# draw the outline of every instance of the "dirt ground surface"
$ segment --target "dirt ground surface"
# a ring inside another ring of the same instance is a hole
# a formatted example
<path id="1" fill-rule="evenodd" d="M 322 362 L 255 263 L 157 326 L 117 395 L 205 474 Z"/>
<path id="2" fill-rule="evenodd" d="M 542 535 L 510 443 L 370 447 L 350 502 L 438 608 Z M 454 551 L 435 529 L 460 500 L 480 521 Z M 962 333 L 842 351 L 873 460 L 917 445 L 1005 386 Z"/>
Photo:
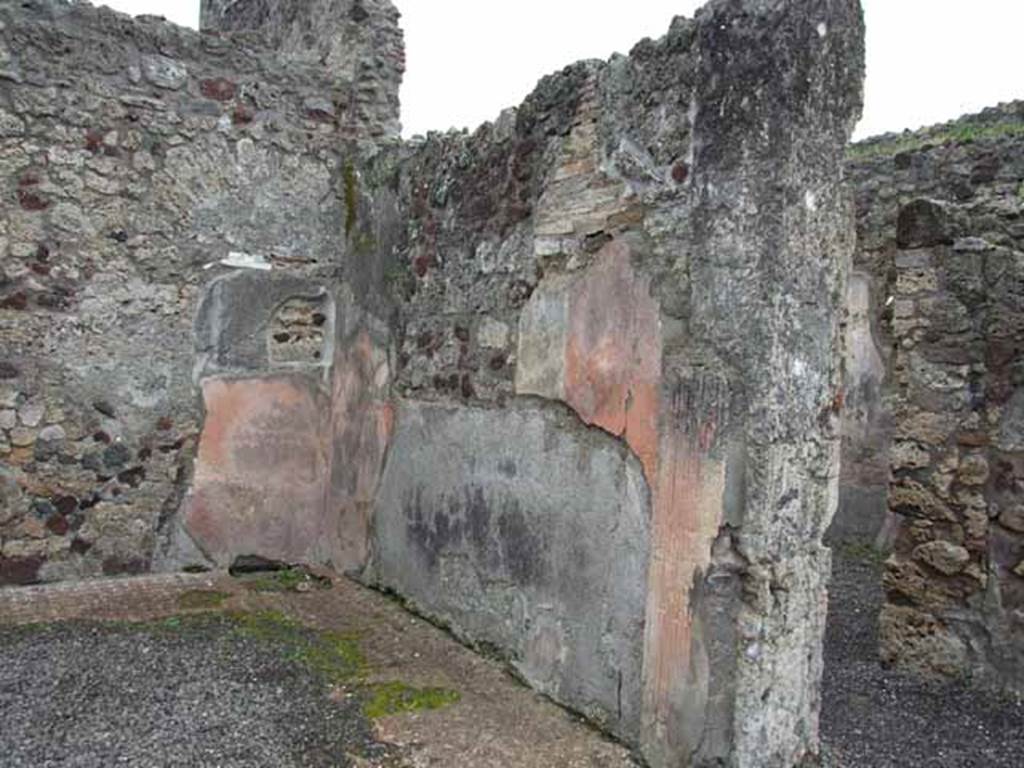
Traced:
<path id="1" fill-rule="evenodd" d="M 400 768 L 636 768 L 628 751 L 510 677 L 500 663 L 476 654 L 388 598 L 335 576 L 328 590 L 306 583 L 288 584 L 210 575 L 179 575 L 0 590 L 0 764 L 13 768 L 49 766 L 235 766 Z M 826 651 L 822 721 L 823 765 L 829 768 L 961 767 L 1020 767 L 1024 730 L 1022 702 L 948 683 L 927 682 L 880 666 L 877 660 L 877 613 L 881 601 L 879 560 L 863 548 L 837 548 Z M 394 684 L 402 691 L 444 691 L 437 708 L 414 707 L 394 714 L 374 710 L 374 691 L 391 691 Z M 322 656 L 321 638 L 338 638 L 344 674 Z"/>
<path id="2" fill-rule="evenodd" d="M 624 768 L 636 766 L 627 750 L 510 677 L 499 663 L 476 654 L 388 598 L 335 576 L 330 589 L 306 592 L 251 592 L 252 583 L 227 577 L 175 576 L 0 590 L 0 750 L 2 766 L 227 766 L 338 766 L 404 768 Z M 362 657 L 359 679 L 332 686 L 289 657 L 297 654 L 238 632 L 220 615 L 261 615 L 279 611 L 316 630 L 355 640 Z M 357 703 L 365 691 L 386 683 L 456 692 L 457 703 L 368 719 Z M 210 614 L 207 620 L 187 619 L 192 614 Z"/>

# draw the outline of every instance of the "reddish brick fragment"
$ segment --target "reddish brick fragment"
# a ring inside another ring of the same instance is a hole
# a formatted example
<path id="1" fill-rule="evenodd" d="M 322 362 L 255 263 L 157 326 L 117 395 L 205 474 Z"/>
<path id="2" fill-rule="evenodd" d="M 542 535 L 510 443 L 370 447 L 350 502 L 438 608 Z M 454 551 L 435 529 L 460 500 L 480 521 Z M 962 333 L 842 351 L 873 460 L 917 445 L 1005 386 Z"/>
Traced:
<path id="1" fill-rule="evenodd" d="M 41 211 L 49 208 L 50 203 L 34 193 L 23 189 L 19 189 L 18 194 L 19 203 L 22 209 L 29 211 Z"/>
<path id="2" fill-rule="evenodd" d="M 212 100 L 224 102 L 232 100 L 235 96 L 237 92 L 237 85 L 232 81 L 222 77 L 205 79 L 200 82 L 200 90 L 203 96 Z"/>

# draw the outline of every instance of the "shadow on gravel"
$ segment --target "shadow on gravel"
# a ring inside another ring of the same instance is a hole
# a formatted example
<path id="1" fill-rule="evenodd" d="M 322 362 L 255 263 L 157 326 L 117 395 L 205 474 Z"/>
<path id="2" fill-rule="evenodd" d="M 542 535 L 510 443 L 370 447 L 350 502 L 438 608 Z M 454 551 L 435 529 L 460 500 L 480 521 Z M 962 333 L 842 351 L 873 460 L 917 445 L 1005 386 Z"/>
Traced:
<path id="1" fill-rule="evenodd" d="M 906 673 L 885 669 L 879 664 L 877 620 L 883 597 L 881 583 L 882 562 L 865 547 L 839 546 L 835 548 L 826 643 L 821 725 L 824 765 L 828 768 L 1020 768 L 1024 763 L 1024 706 L 1021 702 L 965 687 L 961 684 L 924 681 Z"/>

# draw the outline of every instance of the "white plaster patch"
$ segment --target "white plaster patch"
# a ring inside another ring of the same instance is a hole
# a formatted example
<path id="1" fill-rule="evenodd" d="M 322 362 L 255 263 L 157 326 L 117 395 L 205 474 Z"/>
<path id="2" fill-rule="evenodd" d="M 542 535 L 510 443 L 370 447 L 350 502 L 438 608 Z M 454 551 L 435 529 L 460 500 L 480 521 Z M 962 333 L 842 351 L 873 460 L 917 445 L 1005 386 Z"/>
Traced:
<path id="1" fill-rule="evenodd" d="M 488 317 L 484 319 L 479 328 L 478 333 L 478 339 L 481 346 L 486 348 L 497 349 L 502 349 L 506 347 L 508 343 L 510 335 L 510 329 L 506 324 Z"/>
<path id="2" fill-rule="evenodd" d="M 271 271 L 273 267 L 263 256 L 256 254 L 250 254 L 242 252 L 231 251 L 226 258 L 222 259 L 219 263 L 225 266 L 234 268 L 253 269 L 264 271 Z M 213 266 L 211 263 L 207 268 Z"/>

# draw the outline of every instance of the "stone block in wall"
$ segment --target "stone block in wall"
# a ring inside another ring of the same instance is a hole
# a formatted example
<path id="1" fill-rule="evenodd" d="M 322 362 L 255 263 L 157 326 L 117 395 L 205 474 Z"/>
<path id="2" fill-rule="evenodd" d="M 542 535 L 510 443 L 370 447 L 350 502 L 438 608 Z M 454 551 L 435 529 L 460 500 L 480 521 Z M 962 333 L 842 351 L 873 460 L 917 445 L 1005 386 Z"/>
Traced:
<path id="1" fill-rule="evenodd" d="M 952 245 L 954 238 L 953 208 L 940 201 L 920 199 L 911 202 L 901 208 L 897 225 L 897 243 L 901 249 L 924 248 L 940 245 Z"/>
<path id="2" fill-rule="evenodd" d="M 1024 680 L 1024 632 L 1015 618 L 1024 604 L 1024 590 L 1014 569 L 1024 548 L 1024 538 L 998 524 L 1003 509 L 1012 509 L 1022 473 L 1022 441 L 1016 440 L 1020 380 L 1015 372 L 1024 344 L 1024 323 L 1019 322 L 1024 274 L 1022 253 L 988 242 L 992 221 L 990 199 L 969 205 L 916 198 L 900 210 L 900 246 L 905 248 L 893 262 L 896 289 L 913 299 L 891 328 L 895 344 L 893 412 L 898 439 L 888 457 L 892 472 L 888 503 L 898 524 L 895 548 L 883 581 L 889 598 L 880 623 L 883 659 L 926 673 L 971 678 L 983 684 L 1019 690 Z"/>

